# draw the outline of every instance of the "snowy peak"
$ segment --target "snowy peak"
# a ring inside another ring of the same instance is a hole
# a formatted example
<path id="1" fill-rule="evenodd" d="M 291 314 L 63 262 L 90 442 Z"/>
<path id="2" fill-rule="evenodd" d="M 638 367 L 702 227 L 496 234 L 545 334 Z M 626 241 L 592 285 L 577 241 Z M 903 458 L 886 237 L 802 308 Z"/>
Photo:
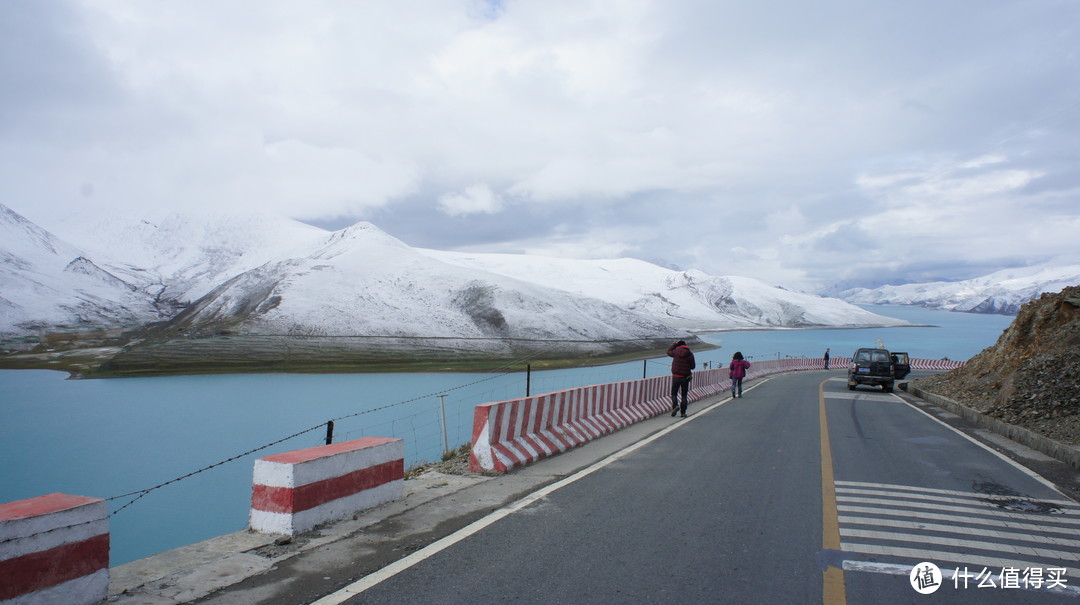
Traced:
<path id="1" fill-rule="evenodd" d="M 330 258 L 347 253 L 362 254 L 364 250 L 385 250 L 396 249 L 403 252 L 412 250 L 408 245 L 391 236 L 369 222 L 360 222 L 346 228 L 331 233 L 325 239 L 325 243 L 310 255 L 314 258 Z"/>
<path id="2" fill-rule="evenodd" d="M 174 321 L 172 327 L 193 336 L 225 332 L 249 335 L 344 336 L 360 338 L 383 337 L 447 337 L 471 339 L 567 339 L 620 340 L 678 336 L 675 330 L 655 320 L 605 302 L 556 291 L 501 276 L 448 265 L 381 236 L 375 238 L 347 239 L 331 242 L 333 251 L 261 266 L 237 276 L 200 299 Z"/>
<path id="3" fill-rule="evenodd" d="M 34 224 L 0 203 L 0 243 L 0 259 L 6 262 L 30 264 L 51 263 L 58 259 L 66 261 L 81 253 L 75 248 L 60 241 L 56 236 Z"/>
<path id="4" fill-rule="evenodd" d="M 179 302 L 195 300 L 236 275 L 266 263 L 309 253 L 328 233 L 324 230 L 280 217 L 218 213 L 187 215 L 172 214 L 153 220 L 122 217 L 96 217 L 74 216 L 64 220 L 57 231 L 67 240 L 78 242 L 99 252 L 102 257 L 115 260 L 115 272 L 133 280 L 144 280 L 146 289 L 159 284 L 159 297 Z"/>
<path id="5" fill-rule="evenodd" d="M 92 256 L 35 225 L 5 206 L 0 205 L 0 297 L 4 301 L 0 308 L 0 335 L 19 335 L 43 331 L 89 330 L 131 327 L 162 318 L 152 297 L 140 291 L 136 285 L 125 280 L 91 260 Z"/>
<path id="6" fill-rule="evenodd" d="M 877 315 L 843 301 L 786 291 L 749 278 L 712 276 L 697 270 L 677 271 L 634 259 L 596 260 L 580 260 L 509 254 L 475 254 L 426 250 L 420 252 L 453 265 L 473 268 L 604 301 L 651 316 L 685 330 L 701 331 L 769 327 L 779 328 L 836 326 L 903 325 L 907 322 Z"/>
<path id="7" fill-rule="evenodd" d="M 843 291 L 838 295 L 843 299 L 856 304 L 886 304 L 924 306 L 929 308 L 976 313 L 1016 314 L 1024 303 L 1036 299 L 1044 293 L 1056 293 L 1067 287 L 1080 284 L 1080 264 L 1059 266 L 1047 266 L 1006 269 L 973 279 L 955 282 L 935 282 L 894 286 L 885 286 L 873 289 L 856 288 Z"/>
<path id="8" fill-rule="evenodd" d="M 136 289 L 133 285 L 129 284 L 111 273 L 99 267 L 92 261 L 80 255 L 64 268 L 64 272 L 83 275 L 114 288 L 135 291 Z"/>
<path id="9" fill-rule="evenodd" d="M 147 328 L 171 336 L 196 337 L 215 335 L 286 338 L 449 338 L 467 341 L 463 349 L 512 350 L 511 342 L 638 342 L 684 336 L 687 332 L 742 328 L 895 325 L 905 322 L 875 315 L 842 301 L 789 292 L 746 278 L 712 276 L 699 271 L 677 271 L 634 259 L 580 260 L 514 255 L 454 253 L 415 249 L 364 221 L 334 233 L 280 217 L 216 215 L 171 215 L 150 220 L 115 217 L 72 217 L 62 222 L 59 238 L 4 208 L 1 224 L 19 237 L 7 238 L 0 251 L 5 279 L 0 290 L 0 329 L 11 333 L 100 324 Z"/>

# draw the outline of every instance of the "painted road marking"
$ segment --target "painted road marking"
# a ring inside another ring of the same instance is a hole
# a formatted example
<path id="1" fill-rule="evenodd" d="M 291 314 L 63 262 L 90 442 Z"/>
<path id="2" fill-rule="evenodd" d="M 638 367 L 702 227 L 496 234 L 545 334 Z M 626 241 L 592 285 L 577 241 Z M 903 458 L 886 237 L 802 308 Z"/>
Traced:
<path id="1" fill-rule="evenodd" d="M 685 421 L 674 423 L 652 435 L 613 454 L 566 478 L 541 489 L 507 506 L 495 511 L 487 516 L 401 559 L 346 586 L 334 593 L 327 595 L 312 603 L 312 605 L 338 605 L 390 578 L 414 566 L 471 536 L 494 523 L 579 480 L 668 434 L 705 413 L 732 401 L 730 396 L 704 408 L 688 417 Z M 745 390 L 749 391 L 769 381 L 769 378 L 764 378 Z"/>
<path id="2" fill-rule="evenodd" d="M 888 397 L 888 400 L 905 404 L 975 445 L 981 448 L 1007 463 L 1031 478 L 1059 494 L 1064 498 L 1065 496 L 1049 481 L 1035 472 L 973 437 L 944 422 L 918 406 L 895 394 L 879 394 L 879 397 Z M 851 393 L 837 392 L 830 392 L 827 397 L 837 399 L 846 399 L 850 398 Z M 832 378 L 826 381 L 834 381 L 840 379 Z M 862 395 L 871 395 L 871 393 L 862 393 Z M 885 399 L 878 399 L 878 401 L 885 401 Z"/>
<path id="3" fill-rule="evenodd" d="M 897 395 L 848 392 L 824 394 L 824 381 L 821 385 L 822 452 L 825 465 L 827 430 L 825 415 L 825 398 L 844 400 L 852 399 L 902 403 L 910 406 L 974 444 L 991 453 L 1058 494 L 1061 498 L 1043 499 L 873 483 L 836 481 L 833 487 L 841 551 L 874 559 L 863 561 L 845 558 L 842 570 L 909 576 L 914 564 L 923 561 L 938 562 L 948 580 L 969 566 L 975 574 L 985 568 L 1001 574 L 1004 568 L 1066 568 L 1065 575 L 1074 580 L 1080 578 L 1080 540 L 1074 539 L 1080 529 L 1080 505 L 1066 497 L 1049 481 L 997 451 L 942 421 Z M 1071 585 L 1053 591 L 1080 597 L 1080 586 Z M 831 515 L 826 505 L 824 515 Z M 945 570 L 950 563 L 955 569 Z"/>
<path id="4" fill-rule="evenodd" d="M 1037 525 L 1022 524 L 1026 527 L 1010 527 L 1016 532 L 1008 532 L 990 529 L 998 525 L 969 519 L 966 524 L 971 527 L 980 536 L 1024 542 L 1030 542 L 1070 548 L 1080 548 L 1080 540 L 1075 540 L 1047 535 L 1034 536 L 1027 532 L 1034 531 L 1041 531 L 1045 529 Z M 920 516 L 920 521 L 901 520 L 874 518 L 870 520 L 860 517 L 840 515 L 840 523 L 850 525 L 871 525 L 877 527 L 890 527 L 915 531 L 920 530 L 940 532 L 944 533 L 957 531 L 957 526 L 950 524 L 940 524 L 923 522 L 924 516 Z M 872 509 L 863 509 L 872 512 L 877 512 Z M 944 519 L 950 521 L 953 517 Z"/>
<path id="5" fill-rule="evenodd" d="M 842 566 L 847 571 L 896 575 L 908 577 L 912 569 L 912 565 L 903 565 L 862 561 L 845 561 Z M 1062 587 L 1042 588 L 1043 592 L 1063 594 L 1074 597 L 1080 597 L 1080 586 L 1066 585 Z M 943 580 L 950 582 L 957 582 L 957 569 L 941 569 Z M 1000 575 L 993 579 L 1000 582 Z M 1026 590 L 1039 590 L 1032 588 L 1026 588 Z"/>
<path id="6" fill-rule="evenodd" d="M 901 503 L 895 500 L 887 498 L 868 498 L 848 497 L 841 499 L 841 504 L 858 504 L 873 505 L 893 508 L 902 506 L 908 509 L 919 509 L 970 514 L 986 517 L 997 518 L 1004 524 L 1006 520 L 1025 521 L 1031 520 L 1031 513 L 1007 512 L 984 507 L 949 506 L 940 504 L 913 501 Z M 1049 516 L 1044 520 L 1039 521 L 1049 524 L 1049 527 L 1060 526 L 1061 528 L 1072 527 L 1072 531 L 1080 531 L 1080 517 L 1065 517 Z"/>
<path id="7" fill-rule="evenodd" d="M 892 402 L 900 400 L 896 395 L 880 393 L 857 391 L 847 391 L 843 392 L 831 392 L 826 396 L 831 399 L 857 399 L 861 401 L 877 401 Z"/>
<path id="8" fill-rule="evenodd" d="M 1074 503 L 1063 501 L 1045 501 L 1017 496 L 1010 500 L 1006 497 L 904 486 L 893 486 L 839 481 L 836 486 L 842 551 L 878 557 L 907 559 L 910 564 L 925 561 L 959 566 L 986 567 L 1000 571 L 1002 567 L 1031 568 L 1063 567 L 1070 578 L 1080 579 L 1080 540 L 1072 539 L 1080 527 L 1080 509 Z M 997 507 L 1009 504 L 1031 504 L 1041 512 L 1004 512 Z M 881 498 L 866 498 L 866 492 L 871 492 Z M 897 561 L 875 561 L 893 564 Z"/>
<path id="9" fill-rule="evenodd" d="M 819 382 L 819 422 L 821 457 L 822 503 L 822 543 L 824 552 L 841 550 L 841 537 L 839 529 L 839 518 L 826 410 L 824 386 L 829 380 Z M 822 600 L 825 605 L 846 605 L 846 591 L 843 568 L 830 565 L 823 570 L 823 587 Z"/>
<path id="10" fill-rule="evenodd" d="M 959 502 L 969 501 L 973 498 L 982 501 L 989 499 L 1006 501 L 1015 499 L 1016 496 L 976 493 L 953 490 L 934 489 L 921 487 L 860 482 L 843 481 L 844 490 L 848 493 L 869 493 L 892 494 L 898 491 L 906 491 L 918 494 L 924 499 L 941 500 L 940 496 L 954 496 L 962 499 L 952 501 Z M 1080 513 L 1080 503 L 1065 499 L 1039 499 L 1040 502 L 1049 503 L 1062 508 L 1070 508 Z"/>
<path id="11" fill-rule="evenodd" d="M 972 443 L 992 454 L 1013 467 L 1057 493 L 1061 494 L 1064 499 L 1065 496 L 1051 482 L 1039 475 L 1033 471 L 984 443 L 948 424 L 922 409 L 913 403 L 902 398 L 898 398 L 907 405 L 914 409 Z"/>

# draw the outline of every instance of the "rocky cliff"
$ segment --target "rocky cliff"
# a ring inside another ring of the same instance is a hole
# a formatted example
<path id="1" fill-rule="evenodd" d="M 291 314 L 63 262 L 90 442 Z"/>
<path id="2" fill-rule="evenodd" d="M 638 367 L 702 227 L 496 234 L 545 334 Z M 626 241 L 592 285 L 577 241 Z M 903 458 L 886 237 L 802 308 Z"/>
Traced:
<path id="1" fill-rule="evenodd" d="M 1046 294 L 1023 305 L 1016 318 L 993 345 L 974 357 L 963 368 L 916 381 L 919 388 L 948 397 L 1008 423 L 1015 424 L 1064 443 L 1080 446 L 1080 286 L 1071 286 L 1055 294 Z"/>

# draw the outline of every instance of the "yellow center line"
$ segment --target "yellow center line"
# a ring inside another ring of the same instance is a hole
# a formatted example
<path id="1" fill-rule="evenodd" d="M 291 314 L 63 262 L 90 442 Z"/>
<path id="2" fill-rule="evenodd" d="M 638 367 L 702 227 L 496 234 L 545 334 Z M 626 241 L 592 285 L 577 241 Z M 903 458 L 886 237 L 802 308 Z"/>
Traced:
<path id="1" fill-rule="evenodd" d="M 823 546 L 823 550 L 838 552 L 841 548 L 839 525 L 839 517 L 837 507 L 833 468 L 826 413 L 824 387 L 827 380 L 819 383 L 819 407 L 822 477 Z M 823 571 L 823 603 L 827 605 L 843 605 L 847 603 L 843 569 L 830 565 Z"/>

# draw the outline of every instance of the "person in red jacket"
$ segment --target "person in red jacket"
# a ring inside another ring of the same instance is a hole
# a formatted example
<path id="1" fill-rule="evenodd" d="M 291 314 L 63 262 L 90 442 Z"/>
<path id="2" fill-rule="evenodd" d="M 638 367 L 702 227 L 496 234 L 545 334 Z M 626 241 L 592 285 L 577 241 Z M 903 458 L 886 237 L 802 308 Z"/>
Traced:
<path id="1" fill-rule="evenodd" d="M 677 411 L 681 411 L 681 416 L 686 418 L 689 385 L 692 378 L 692 370 L 696 368 L 696 362 L 692 352 L 683 340 L 679 340 L 671 345 L 667 351 L 667 355 L 673 358 L 671 367 L 672 375 L 671 393 L 672 405 L 671 417 L 675 416 Z M 680 407 L 678 395 L 681 391 L 681 405 Z"/>
<path id="2" fill-rule="evenodd" d="M 751 365 L 748 361 L 745 360 L 741 352 L 734 353 L 732 361 L 729 366 L 731 382 L 732 398 L 738 397 L 742 398 L 742 381 Z"/>

